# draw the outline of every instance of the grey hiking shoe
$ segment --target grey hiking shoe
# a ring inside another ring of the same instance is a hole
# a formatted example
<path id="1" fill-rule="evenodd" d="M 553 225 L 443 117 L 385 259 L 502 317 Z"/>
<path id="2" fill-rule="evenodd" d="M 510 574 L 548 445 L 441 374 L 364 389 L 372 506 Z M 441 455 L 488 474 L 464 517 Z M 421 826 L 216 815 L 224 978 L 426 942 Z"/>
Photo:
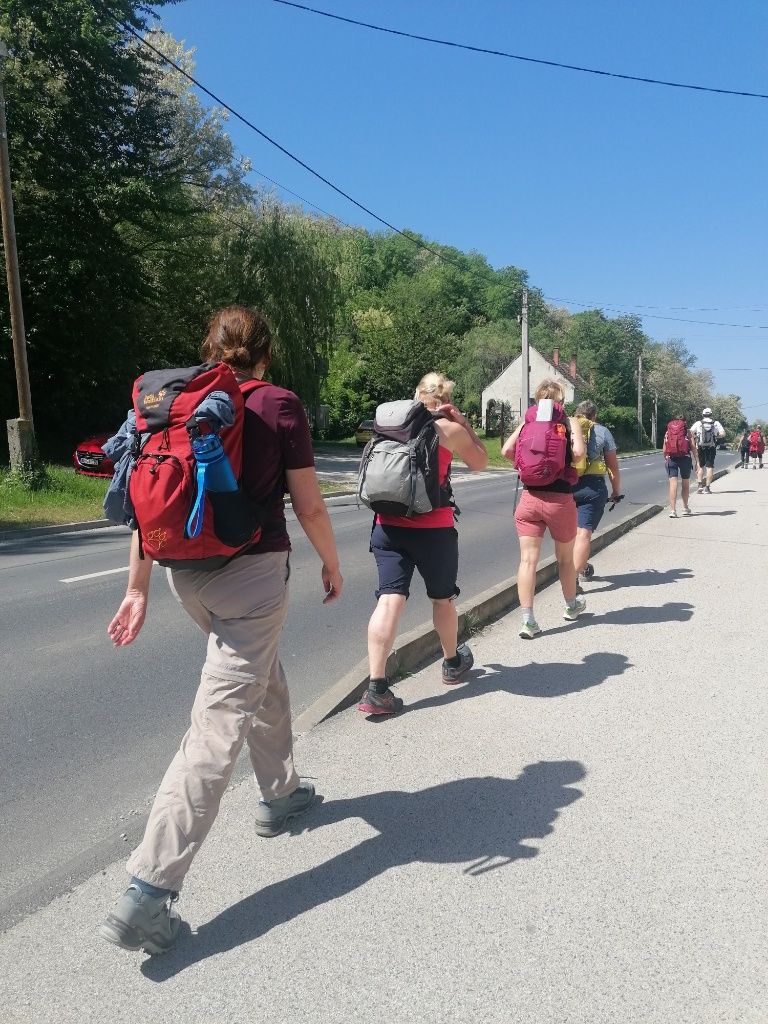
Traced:
<path id="1" fill-rule="evenodd" d="M 527 622 L 523 622 L 519 631 L 520 638 L 525 639 L 532 639 L 536 636 L 541 634 L 541 629 L 535 621 L 529 621 Z"/>
<path id="2" fill-rule="evenodd" d="M 291 793 L 283 797 L 267 801 L 259 800 L 255 821 L 255 828 L 257 835 L 267 838 L 275 837 L 285 831 L 290 820 L 308 810 L 314 800 L 315 794 L 314 784 L 302 779 L 300 785 Z"/>
<path id="3" fill-rule="evenodd" d="M 132 884 L 120 898 L 99 929 L 99 933 L 105 940 L 128 950 L 144 949 L 148 953 L 163 953 L 172 947 L 177 938 L 182 921 L 171 905 L 178 899 L 178 893 L 173 892 L 166 896 L 152 897 L 142 892 Z"/>
<path id="4" fill-rule="evenodd" d="M 465 643 L 457 647 L 457 654 L 461 659 L 458 667 L 451 666 L 448 661 L 444 659 L 442 665 L 442 682 L 446 685 L 454 685 L 462 681 L 462 677 L 471 669 L 474 663 L 474 659 L 471 650 Z"/>
<path id="5" fill-rule="evenodd" d="M 573 621 L 577 619 L 582 612 L 586 609 L 586 598 L 582 596 L 577 595 L 571 604 L 566 604 L 565 609 L 563 614 L 563 618 L 569 621 Z"/>

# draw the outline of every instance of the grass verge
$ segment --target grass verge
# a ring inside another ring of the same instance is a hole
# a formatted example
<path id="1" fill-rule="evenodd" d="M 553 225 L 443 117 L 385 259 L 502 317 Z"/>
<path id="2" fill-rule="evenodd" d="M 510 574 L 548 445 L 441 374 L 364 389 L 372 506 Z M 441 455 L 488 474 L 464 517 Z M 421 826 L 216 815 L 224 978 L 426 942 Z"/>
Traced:
<path id="1" fill-rule="evenodd" d="M 15 482 L 8 469 L 0 469 L 0 531 L 88 521 L 103 518 L 102 503 L 109 481 L 105 479 L 87 477 L 75 473 L 72 467 L 47 465 L 46 470 L 51 484 L 44 489 L 32 491 Z"/>
<path id="2" fill-rule="evenodd" d="M 32 491 L 15 482 L 7 468 L 0 468 L 0 532 L 104 519 L 103 500 L 110 480 L 77 475 L 71 467 L 47 465 L 46 469 L 51 483 L 46 489 Z M 330 494 L 349 489 L 345 484 L 320 481 L 320 489 L 323 494 Z"/>

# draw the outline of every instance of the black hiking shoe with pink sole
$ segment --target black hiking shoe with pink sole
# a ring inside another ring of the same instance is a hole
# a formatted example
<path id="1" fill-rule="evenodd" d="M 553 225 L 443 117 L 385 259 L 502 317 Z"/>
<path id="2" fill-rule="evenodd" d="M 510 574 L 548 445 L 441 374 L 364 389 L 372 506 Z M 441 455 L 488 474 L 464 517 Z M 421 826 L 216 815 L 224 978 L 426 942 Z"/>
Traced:
<path id="1" fill-rule="evenodd" d="M 460 664 L 456 667 L 451 666 L 449 662 L 444 659 L 442 665 L 442 682 L 446 685 L 454 685 L 460 683 L 468 671 L 473 667 L 474 659 L 471 651 L 466 644 L 462 644 L 457 649 L 457 654 L 460 659 Z"/>
<path id="2" fill-rule="evenodd" d="M 395 696 L 389 688 L 381 694 L 372 689 L 368 689 L 363 695 L 357 707 L 360 712 L 369 715 L 385 715 L 399 713 L 403 708 L 403 700 Z"/>

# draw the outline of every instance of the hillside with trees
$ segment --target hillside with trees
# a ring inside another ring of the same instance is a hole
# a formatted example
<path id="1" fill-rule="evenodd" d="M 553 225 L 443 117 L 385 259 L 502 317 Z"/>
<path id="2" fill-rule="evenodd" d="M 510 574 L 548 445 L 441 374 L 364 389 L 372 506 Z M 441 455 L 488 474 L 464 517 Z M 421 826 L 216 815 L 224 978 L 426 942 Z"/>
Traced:
<path id="1" fill-rule="evenodd" d="M 589 310 L 575 314 L 549 306 L 521 266 L 492 267 L 482 253 L 462 251 L 419 236 L 367 231 L 287 205 L 251 183 L 248 160 L 238 155 L 227 133 L 225 112 L 204 107 L 186 78 L 140 45 L 118 22 L 150 35 L 151 42 L 187 71 L 195 69 L 192 54 L 160 29 L 146 6 L 127 0 L 47 0 L 9 0 L 0 13 L 0 36 L 9 48 L 5 85 L 30 374 L 38 440 L 46 457 L 64 456 L 86 432 L 116 428 L 125 414 L 133 378 L 150 367 L 193 363 L 212 311 L 234 301 L 263 308 L 274 326 L 277 343 L 272 379 L 298 392 L 312 416 L 321 402 L 329 408 L 328 437 L 344 437 L 383 400 L 410 395 L 423 372 L 438 367 L 456 379 L 456 398 L 469 413 L 479 414 L 482 388 L 519 354 L 522 288 L 530 289 L 530 342 L 546 354 L 558 347 L 564 360 L 574 356 L 605 421 L 630 434 L 636 422 L 637 356 L 643 355 L 645 384 L 644 427 L 648 433 L 655 392 L 662 424 L 678 411 L 690 416 L 709 403 L 732 436 L 744 420 L 737 395 L 713 395 L 711 377 L 680 340 L 651 341 L 638 318 Z M 4 420 L 17 414 L 7 295 L 0 302 L 0 403 Z"/>

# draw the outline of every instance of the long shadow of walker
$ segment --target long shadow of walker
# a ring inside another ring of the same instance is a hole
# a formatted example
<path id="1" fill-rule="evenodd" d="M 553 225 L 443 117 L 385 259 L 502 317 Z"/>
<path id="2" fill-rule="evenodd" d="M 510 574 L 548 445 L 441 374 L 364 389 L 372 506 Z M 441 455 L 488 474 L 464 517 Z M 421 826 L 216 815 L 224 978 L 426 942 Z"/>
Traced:
<path id="1" fill-rule="evenodd" d="M 651 569 L 612 575 L 595 577 L 595 583 L 607 583 L 607 586 L 594 587 L 590 585 L 587 592 L 587 597 L 592 593 L 605 593 L 624 588 L 665 585 L 693 578 L 694 573 L 691 569 L 682 567 L 663 570 Z"/>
<path id="2" fill-rule="evenodd" d="M 474 878 L 518 860 L 537 857 L 538 847 L 526 844 L 525 839 L 541 839 L 551 833 L 560 808 L 571 804 L 583 794 L 571 785 L 584 778 L 586 771 L 578 761 L 557 761 L 529 764 L 516 780 L 488 777 L 461 779 L 412 793 L 388 791 L 350 799 L 324 802 L 309 813 L 306 831 L 361 817 L 380 833 L 320 865 L 257 891 L 215 917 L 192 935 L 187 930 L 178 947 L 164 956 L 145 960 L 140 969 L 150 979 L 161 983 L 196 963 L 259 938 L 279 926 L 330 901 L 343 897 L 388 869 L 418 862 L 444 865 L 464 863 L 464 874 Z"/>
<path id="3" fill-rule="evenodd" d="M 416 711 L 448 705 L 457 701 L 475 698 L 493 692 L 504 692 L 515 695 L 546 698 L 551 698 L 581 691 L 601 684 L 611 677 L 619 675 L 632 666 L 626 655 L 609 652 L 597 652 L 585 656 L 581 663 L 533 662 L 514 667 L 500 664 L 486 664 L 483 675 L 478 671 L 472 673 L 464 686 L 445 688 L 441 693 L 409 703 L 405 710 L 409 715 Z"/>
<path id="4" fill-rule="evenodd" d="M 588 612 L 581 615 L 577 621 L 551 629 L 546 629 L 543 635 L 550 636 L 575 629 L 604 624 L 615 625 L 631 625 L 654 624 L 672 621 L 686 622 L 693 616 L 693 605 L 683 602 L 668 602 L 663 605 L 655 607 L 633 606 L 613 610 L 606 613 L 593 615 Z"/>

